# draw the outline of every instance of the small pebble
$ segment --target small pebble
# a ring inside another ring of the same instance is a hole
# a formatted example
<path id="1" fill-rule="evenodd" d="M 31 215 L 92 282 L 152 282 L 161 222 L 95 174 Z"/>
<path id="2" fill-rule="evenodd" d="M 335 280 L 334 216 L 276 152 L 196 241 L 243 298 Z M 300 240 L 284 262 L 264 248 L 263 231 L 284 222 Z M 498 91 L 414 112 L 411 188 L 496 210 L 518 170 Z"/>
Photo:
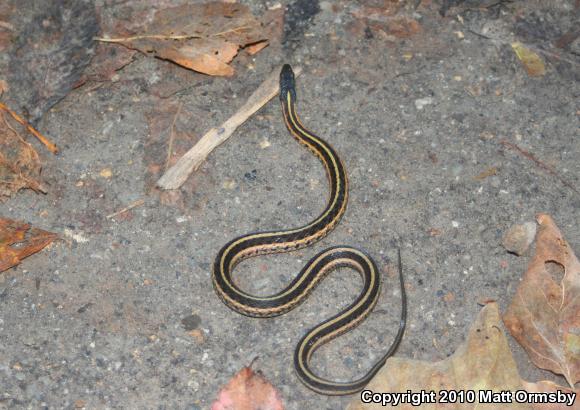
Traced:
<path id="1" fill-rule="evenodd" d="M 501 180 L 500 178 L 496 176 L 491 176 L 489 180 L 492 187 L 497 188 L 499 188 L 501 185 Z"/>
<path id="2" fill-rule="evenodd" d="M 111 168 L 105 168 L 101 170 L 99 174 L 100 176 L 107 179 L 111 178 L 113 174 Z"/>
<path id="3" fill-rule="evenodd" d="M 523 224 L 513 226 L 504 234 L 502 241 L 503 246 L 506 250 L 519 256 L 523 255 L 527 250 L 534 239 L 536 232 L 536 224 L 533 222 L 527 222 Z"/>
<path id="4" fill-rule="evenodd" d="M 232 189 L 236 188 L 237 184 L 235 180 L 231 179 L 227 178 L 229 179 L 224 180 L 223 184 L 222 182 L 222 187 L 225 189 L 230 190 L 234 190 Z"/>
<path id="5" fill-rule="evenodd" d="M 188 335 L 192 337 L 198 344 L 203 344 L 205 340 L 205 338 L 203 332 L 198 328 L 196 329 L 194 329 L 188 332 Z"/>
<path id="6" fill-rule="evenodd" d="M 257 170 L 253 170 L 244 174 L 244 176 L 247 180 L 251 181 L 255 181 L 257 177 Z"/>
<path id="7" fill-rule="evenodd" d="M 415 105 L 418 110 L 421 110 L 427 105 L 433 104 L 433 98 L 429 97 L 425 97 L 425 98 L 416 99 L 414 102 Z"/>
<path id="8" fill-rule="evenodd" d="M 201 319 L 199 315 L 192 314 L 183 318 L 182 317 L 181 323 L 185 330 L 190 331 L 195 329 L 200 325 L 201 321 Z"/>
<path id="9" fill-rule="evenodd" d="M 261 149 L 263 149 L 267 148 L 271 146 L 271 144 L 268 139 L 264 138 L 259 144 Z"/>
<path id="10" fill-rule="evenodd" d="M 348 368 L 353 368 L 355 364 L 354 360 L 350 357 L 345 357 L 343 360 L 344 365 Z"/>

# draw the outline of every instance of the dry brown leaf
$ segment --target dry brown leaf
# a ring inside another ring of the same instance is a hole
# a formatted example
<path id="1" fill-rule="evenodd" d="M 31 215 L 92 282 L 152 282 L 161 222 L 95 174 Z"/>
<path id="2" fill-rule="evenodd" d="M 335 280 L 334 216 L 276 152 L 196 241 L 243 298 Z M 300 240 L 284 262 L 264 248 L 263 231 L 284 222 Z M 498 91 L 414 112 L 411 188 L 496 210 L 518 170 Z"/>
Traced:
<path id="1" fill-rule="evenodd" d="M 283 410 L 284 408 L 278 391 L 262 376 L 255 373 L 250 367 L 244 367 L 220 391 L 216 400 L 212 405 L 211 410 Z"/>
<path id="2" fill-rule="evenodd" d="M 254 55 L 256 54 L 267 46 L 268 46 L 268 42 L 258 42 L 260 43 L 253 44 L 245 48 L 247 49 L 245 49 L 250 55 Z"/>
<path id="3" fill-rule="evenodd" d="M 525 349 L 533 362 L 539 367 L 563 375 L 571 386 L 580 380 L 580 264 L 571 247 L 565 240 L 551 217 L 546 214 L 540 214 L 537 218 L 539 225 L 536 241 L 536 251 L 504 317 L 504 322 L 511 333 Z M 555 277 L 554 269 L 558 271 L 563 269 L 563 277 Z"/>
<path id="4" fill-rule="evenodd" d="M 385 35 L 401 38 L 405 38 L 410 37 L 422 31 L 422 27 L 417 20 L 404 16 L 397 16 L 402 4 L 401 2 L 393 1 L 384 1 L 381 7 L 365 6 L 354 9 L 351 13 L 355 18 L 365 23 L 366 27 L 372 31 L 378 31 Z"/>
<path id="5" fill-rule="evenodd" d="M 267 41 L 262 32 L 261 24 L 251 13 L 247 6 L 235 3 L 210 2 L 203 4 L 187 4 L 158 11 L 155 15 L 153 22 L 140 33 L 134 36 L 114 39 L 101 38 L 101 41 L 120 43 L 130 48 L 154 55 L 160 58 L 170 60 L 184 67 L 210 75 L 221 76 L 232 76 L 235 70 L 227 64 L 237 55 L 239 48 L 254 45 Z M 258 47 L 254 46 L 253 51 Z"/>
<path id="6" fill-rule="evenodd" d="M 568 395 L 573 394 L 576 396 L 576 400 L 572 403 L 568 402 L 556 403 L 551 404 L 541 403 L 532 404 L 532 408 L 535 410 L 569 410 L 573 408 L 577 408 L 580 406 L 578 392 L 558 385 L 550 381 L 542 381 L 535 383 L 533 383 L 522 380 L 522 383 L 526 391 L 533 393 L 549 393 L 562 395 L 563 393 Z M 577 407 L 572 407 L 575 403 Z"/>
<path id="7" fill-rule="evenodd" d="M 39 192 L 45 192 L 45 189 L 39 181 L 41 166 L 38 154 L 31 144 L 28 143 L 18 131 L 19 125 L 16 124 L 13 118 L 7 115 L 8 111 L 3 110 L 4 105 L 0 103 L 0 199 L 8 197 L 15 193 L 21 189 L 29 188 Z"/>
<path id="8" fill-rule="evenodd" d="M 476 180 L 483 180 L 491 176 L 497 175 L 498 171 L 497 167 L 491 167 L 483 171 L 477 175 L 473 177 Z"/>
<path id="9" fill-rule="evenodd" d="M 522 388 L 518 371 L 505 337 L 499 326 L 499 311 L 497 303 L 490 303 L 483 308 L 473 324 L 465 343 L 459 347 L 453 355 L 442 361 L 433 363 L 396 357 L 388 359 L 386 364 L 365 389 L 377 392 L 433 391 L 437 394 L 437 402 L 420 408 L 439 409 L 471 409 L 490 408 L 476 403 L 452 404 L 441 403 L 440 390 L 474 390 L 477 394 L 478 390 L 515 391 Z M 349 405 L 348 410 L 373 409 L 382 409 L 381 404 L 363 404 L 359 397 Z M 514 403 L 509 409 L 530 409 L 526 405 Z M 402 404 L 397 408 L 404 409 L 416 408 L 409 404 Z"/>
<path id="10" fill-rule="evenodd" d="M 512 47 L 518 58 L 519 58 L 527 72 L 531 76 L 542 76 L 546 73 L 544 63 L 542 59 L 538 54 L 526 47 L 522 43 L 516 42 L 511 44 Z"/>
<path id="11" fill-rule="evenodd" d="M 20 263 L 21 260 L 41 250 L 56 239 L 57 235 L 37 228 L 33 228 L 28 224 L 0 217 L 0 273 Z"/>
<path id="12" fill-rule="evenodd" d="M 530 394 L 541 391 L 551 392 L 553 400 L 557 398 L 569 403 L 577 392 L 547 382 L 529 383 L 521 380 L 505 336 L 500 327 L 500 317 L 497 303 L 493 302 L 484 306 L 470 329 L 466 342 L 459 347 L 453 355 L 444 360 L 433 363 L 396 357 L 388 359 L 385 365 L 364 390 L 383 393 L 392 400 L 387 405 L 394 406 L 393 401 L 398 394 L 400 400 L 406 392 L 418 393 L 424 391 L 430 396 L 422 400 L 420 409 L 529 409 L 539 409 L 526 402 L 518 402 L 517 397 L 529 399 Z M 348 405 L 348 410 L 375 409 L 385 408 L 379 403 L 364 404 L 360 395 Z M 417 402 L 414 406 L 408 397 L 405 402 L 397 404 L 398 409 L 417 409 Z M 559 409 L 544 404 L 542 409 Z M 443 392 L 462 392 L 463 396 Z M 447 403 L 443 402 L 445 398 L 449 399 Z M 530 393 L 523 393 L 524 388 Z"/>

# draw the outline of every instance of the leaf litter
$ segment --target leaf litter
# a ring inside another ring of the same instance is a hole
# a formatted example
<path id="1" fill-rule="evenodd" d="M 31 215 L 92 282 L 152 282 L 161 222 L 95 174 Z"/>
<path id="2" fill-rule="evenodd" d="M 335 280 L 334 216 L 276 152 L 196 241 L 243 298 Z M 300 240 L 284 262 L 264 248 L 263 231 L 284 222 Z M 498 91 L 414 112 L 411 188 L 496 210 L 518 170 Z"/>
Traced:
<path id="1" fill-rule="evenodd" d="M 4 104 L 0 103 L 0 200 L 9 197 L 20 190 L 28 188 L 38 192 L 46 193 L 46 189 L 43 185 L 40 180 L 41 165 L 39 155 L 30 143 L 26 141 L 22 135 L 18 132 L 19 124 L 32 134 L 52 152 L 54 153 L 58 152 L 58 148 L 45 137 Z"/>
<path id="2" fill-rule="evenodd" d="M 503 396 L 511 409 L 557 409 L 564 408 L 558 404 L 546 404 L 536 407 L 528 403 L 518 403 L 512 396 L 517 390 L 527 390 L 529 395 L 538 392 L 561 392 L 561 396 L 569 404 L 575 392 L 549 382 L 530 383 L 521 379 L 506 338 L 501 328 L 498 303 L 492 302 L 483 307 L 478 316 L 472 325 L 466 340 L 453 355 L 442 361 L 432 362 L 395 357 L 389 359 L 385 365 L 364 389 L 376 392 L 435 392 L 434 400 L 420 408 L 437 409 L 488 409 L 506 408 L 508 405 L 493 400 L 501 400 Z M 380 403 L 364 404 L 359 395 L 348 405 L 347 410 L 378 409 L 384 408 Z M 443 403 L 441 397 L 441 390 L 463 392 L 467 394 L 464 399 Z M 411 396 L 403 398 L 405 401 L 396 406 L 401 409 L 416 409 L 417 403 L 413 404 Z M 470 390 L 474 392 L 472 396 L 466 396 Z M 423 403 L 431 399 L 423 399 Z"/>
<path id="3" fill-rule="evenodd" d="M 52 242 L 57 238 L 56 234 L 36 228 L 31 228 L 31 225 L 26 223 L 7 219 L 0 217 L 0 273 L 19 264 L 21 260 L 41 250 Z"/>
<path id="4" fill-rule="evenodd" d="M 213 76 L 232 76 L 235 70 L 229 64 L 238 53 L 240 48 L 249 47 L 252 55 L 261 50 L 267 43 L 260 21 L 254 17 L 247 6 L 235 3 L 209 2 L 204 4 L 187 4 L 157 11 L 152 22 L 135 35 L 118 38 L 98 38 L 99 41 L 121 44 L 125 46 L 162 59 L 170 60 L 183 67 Z"/>
<path id="5" fill-rule="evenodd" d="M 243 367 L 220 391 L 217 398 L 211 406 L 211 410 L 282 410 L 284 409 L 279 392 L 260 374 L 255 372 L 249 367 Z"/>
<path id="6" fill-rule="evenodd" d="M 381 7 L 362 6 L 354 9 L 351 13 L 355 18 L 362 21 L 366 26 L 370 33 L 380 33 L 382 37 L 404 38 L 408 38 L 422 32 L 422 26 L 416 19 L 407 16 L 397 15 L 401 10 L 401 4 L 397 2 L 385 1 Z"/>
<path id="7" fill-rule="evenodd" d="M 504 321 L 509 331 L 524 348 L 534 363 L 539 367 L 563 375 L 572 388 L 580 379 L 580 262 L 550 216 L 546 214 L 539 214 L 537 220 L 539 225 L 536 241 L 536 251 L 504 317 Z"/>
<path id="8" fill-rule="evenodd" d="M 526 288 L 518 292 L 505 318 L 506 325 L 511 332 L 520 332 L 520 338 L 514 334 L 538 366 L 563 374 L 571 385 L 578 380 L 578 353 L 580 349 L 578 295 L 580 270 L 578 261 L 548 215 L 540 216 L 539 222 L 547 224 L 558 245 L 546 243 L 542 245 L 551 251 L 546 253 L 550 259 L 540 258 L 542 231 L 538 236 L 538 251 L 519 288 Z M 233 69 L 229 64 L 242 46 L 257 52 L 268 44 L 257 28 L 244 25 L 235 14 L 245 7 L 238 4 L 209 3 L 202 5 L 187 5 L 159 11 L 144 34 L 117 39 L 101 39 L 105 41 L 121 43 L 130 48 L 171 60 L 185 67 L 212 75 L 233 75 Z M 434 389 L 450 388 L 505 389 L 513 390 L 523 388 L 529 391 L 567 390 L 550 382 L 530 383 L 520 379 L 512 356 L 504 336 L 499 327 L 499 311 L 496 303 L 489 303 L 481 312 L 470 332 L 467 340 L 452 357 L 438 363 L 430 363 L 392 358 L 371 383 L 376 391 L 404 391 L 412 386 L 419 388 L 432 385 Z M 212 409 L 282 408 L 278 392 L 260 375 L 245 367 L 222 390 Z M 23 258 L 41 249 L 56 238 L 55 234 L 34 228 L 30 230 L 29 245 L 16 251 L 10 246 L 21 243 L 31 226 L 0 218 L 0 272 L 5 264 L 17 264 Z M 548 342 L 550 338 L 537 338 L 534 332 L 538 329 L 519 329 L 522 320 L 518 315 L 528 318 L 537 312 L 517 304 L 527 298 L 532 305 L 539 305 L 536 292 L 546 291 L 543 307 L 550 307 L 537 315 L 552 327 L 556 322 L 561 327 L 550 334 L 555 337 L 563 335 L 564 347 Z M 211 23 L 203 23 L 204 16 L 200 16 L 196 26 L 191 16 L 199 16 L 188 9 L 197 7 L 206 10 L 231 7 L 237 7 L 228 18 L 232 23 L 229 29 L 219 25 L 212 26 L 216 18 L 211 16 Z M 420 25 L 404 23 L 404 31 L 395 25 L 390 35 L 407 37 L 420 31 Z M 559 286 L 544 264 L 552 261 L 564 267 L 565 274 Z M 257 407 L 254 388 L 274 404 L 270 407 Z M 566 320 L 555 320 L 550 314 L 564 311 L 572 315 Z M 13 238 L 4 231 L 6 225 L 15 232 Z M 510 314 L 514 315 L 516 325 L 510 326 Z M 165 168 L 173 150 L 169 148 Z M 566 347 L 572 355 L 567 363 Z M 540 268 L 530 274 L 535 263 Z M 4 135 L 1 122 L 0 144 Z M 379 20 L 373 15 L 364 18 Z M 529 67 L 518 53 L 527 70 Z M 541 354 L 534 360 L 537 349 Z M 554 369 L 549 366 L 558 361 Z M 217 33 L 215 27 L 223 27 Z M 541 362 L 547 358 L 548 364 Z M 9 242 L 15 238 L 20 241 Z M 556 359 L 550 358 L 551 353 Z"/>
<path id="9" fill-rule="evenodd" d="M 544 63 L 542 59 L 539 55 L 529 48 L 525 46 L 519 42 L 515 42 L 510 45 L 523 65 L 527 72 L 529 76 L 535 77 L 539 76 L 543 76 L 546 72 Z"/>

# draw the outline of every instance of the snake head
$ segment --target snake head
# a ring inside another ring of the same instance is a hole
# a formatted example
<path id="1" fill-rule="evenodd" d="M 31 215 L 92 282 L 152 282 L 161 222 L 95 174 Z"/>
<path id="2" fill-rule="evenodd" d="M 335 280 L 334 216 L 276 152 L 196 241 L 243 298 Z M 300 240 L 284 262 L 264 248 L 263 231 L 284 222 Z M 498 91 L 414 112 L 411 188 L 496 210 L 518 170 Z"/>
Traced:
<path id="1" fill-rule="evenodd" d="M 295 81 L 294 72 L 289 64 L 284 64 L 281 70 L 280 77 L 280 99 L 285 102 L 289 92 L 293 100 L 296 100 Z"/>

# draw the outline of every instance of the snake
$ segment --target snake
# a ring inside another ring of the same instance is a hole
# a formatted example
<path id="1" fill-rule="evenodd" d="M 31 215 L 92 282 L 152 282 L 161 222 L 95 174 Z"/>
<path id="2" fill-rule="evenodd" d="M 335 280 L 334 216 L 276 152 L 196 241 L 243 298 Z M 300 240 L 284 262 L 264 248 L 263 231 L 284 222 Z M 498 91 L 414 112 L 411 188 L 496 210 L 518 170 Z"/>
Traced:
<path id="1" fill-rule="evenodd" d="M 257 296 L 246 292 L 234 283 L 232 276 L 234 268 L 245 259 L 260 255 L 293 251 L 310 245 L 324 237 L 337 225 L 345 212 L 348 200 L 348 179 L 344 164 L 332 146 L 304 126 L 296 113 L 296 87 L 294 74 L 290 65 L 284 64 L 280 73 L 280 98 L 284 122 L 291 135 L 320 159 L 325 169 L 330 189 L 329 199 L 322 213 L 310 223 L 298 228 L 250 233 L 231 240 L 220 249 L 213 264 L 212 280 L 215 291 L 222 301 L 231 309 L 246 316 L 263 318 L 281 315 L 299 306 L 331 271 L 339 267 L 349 267 L 358 272 L 363 280 L 362 290 L 354 302 L 340 312 L 307 331 L 295 348 L 294 365 L 299 380 L 315 392 L 326 395 L 342 395 L 353 394 L 362 390 L 376 374 L 398 347 L 403 336 L 406 324 L 407 305 L 400 249 L 398 249 L 398 272 L 402 303 L 401 317 L 397 335 L 389 348 L 362 377 L 351 381 L 333 381 L 316 374 L 310 366 L 311 355 L 321 346 L 359 325 L 371 313 L 379 298 L 381 288 L 380 273 L 374 261 L 365 251 L 349 246 L 334 246 L 322 251 L 310 259 L 303 268 L 285 288 L 271 296 Z"/>

